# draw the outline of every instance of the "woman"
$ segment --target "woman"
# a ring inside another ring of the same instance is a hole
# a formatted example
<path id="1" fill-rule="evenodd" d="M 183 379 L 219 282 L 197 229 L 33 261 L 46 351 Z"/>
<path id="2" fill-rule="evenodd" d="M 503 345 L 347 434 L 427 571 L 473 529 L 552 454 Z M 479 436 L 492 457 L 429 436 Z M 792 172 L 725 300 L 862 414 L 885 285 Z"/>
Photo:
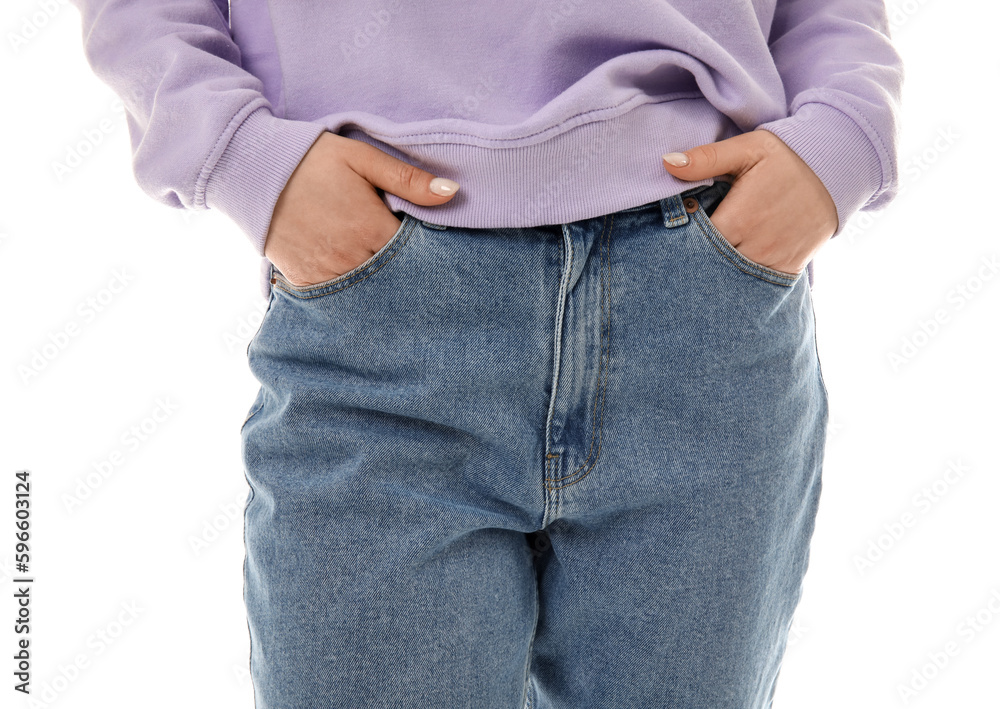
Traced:
<path id="1" fill-rule="evenodd" d="M 251 637 L 251 668 L 258 707 L 769 707 L 804 572 L 820 490 L 828 402 L 815 345 L 810 261 L 856 210 L 885 207 L 897 193 L 896 139 L 902 65 L 889 40 L 883 0 L 643 0 L 625 8 L 609 3 L 404 4 L 242 1 L 229 7 L 213 0 L 74 0 L 82 12 L 87 60 L 126 103 L 137 180 L 151 196 L 176 207 L 219 209 L 238 223 L 260 255 L 267 313 L 247 352 L 261 387 L 242 428 L 247 479 L 245 594 Z"/>

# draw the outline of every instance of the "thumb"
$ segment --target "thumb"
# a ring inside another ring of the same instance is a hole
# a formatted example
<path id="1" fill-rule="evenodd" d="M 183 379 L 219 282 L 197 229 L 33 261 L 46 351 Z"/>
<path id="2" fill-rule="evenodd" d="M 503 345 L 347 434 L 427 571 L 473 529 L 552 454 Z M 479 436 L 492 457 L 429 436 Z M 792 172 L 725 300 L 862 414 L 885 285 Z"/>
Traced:
<path id="1" fill-rule="evenodd" d="M 375 147 L 357 140 L 357 151 L 349 161 L 350 167 L 376 187 L 416 204 L 424 206 L 432 206 L 449 201 L 459 189 L 458 183 L 449 179 L 438 177 L 422 169 L 398 159 Z"/>
<path id="2" fill-rule="evenodd" d="M 672 175 L 683 180 L 697 180 L 710 178 L 726 174 L 741 175 L 753 162 L 747 139 L 748 134 L 744 133 L 724 140 L 695 147 L 685 151 L 668 153 L 662 156 L 664 168 Z"/>

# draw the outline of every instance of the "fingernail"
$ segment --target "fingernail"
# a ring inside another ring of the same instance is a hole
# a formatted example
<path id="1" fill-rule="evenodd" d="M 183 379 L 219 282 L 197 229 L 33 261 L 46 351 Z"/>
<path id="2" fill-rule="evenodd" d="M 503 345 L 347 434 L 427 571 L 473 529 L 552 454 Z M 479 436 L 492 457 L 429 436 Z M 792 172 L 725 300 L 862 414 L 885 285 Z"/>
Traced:
<path id="1" fill-rule="evenodd" d="M 459 188 L 459 184 L 449 179 L 437 177 L 431 180 L 429 187 L 432 192 L 438 195 L 447 196 L 454 194 Z"/>
<path id="2" fill-rule="evenodd" d="M 690 162 L 689 158 L 685 153 L 675 152 L 663 154 L 662 159 L 669 164 L 676 167 L 682 167 L 687 166 Z"/>

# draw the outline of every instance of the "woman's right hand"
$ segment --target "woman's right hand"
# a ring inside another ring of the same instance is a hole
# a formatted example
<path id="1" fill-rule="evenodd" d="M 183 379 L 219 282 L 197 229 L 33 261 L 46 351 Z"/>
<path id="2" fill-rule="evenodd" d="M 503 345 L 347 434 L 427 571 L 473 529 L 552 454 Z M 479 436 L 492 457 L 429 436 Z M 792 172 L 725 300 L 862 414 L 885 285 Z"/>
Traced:
<path id="1" fill-rule="evenodd" d="M 371 145 L 326 131 L 315 142 L 292 174 L 276 202 L 265 243 L 264 254 L 293 286 L 307 286 L 332 279 L 362 264 L 388 242 L 401 223 L 386 206 L 376 188 L 423 206 L 432 206 L 448 202 L 458 189 L 457 182 L 440 178 L 395 158 Z M 445 194 L 436 194 L 431 188 L 441 189 Z"/>

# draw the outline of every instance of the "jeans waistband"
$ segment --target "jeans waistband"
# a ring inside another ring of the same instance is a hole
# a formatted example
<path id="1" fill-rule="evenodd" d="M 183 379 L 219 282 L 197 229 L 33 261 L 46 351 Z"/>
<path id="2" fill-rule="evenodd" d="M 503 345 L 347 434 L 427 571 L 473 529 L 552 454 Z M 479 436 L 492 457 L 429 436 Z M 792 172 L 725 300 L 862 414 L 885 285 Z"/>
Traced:
<path id="1" fill-rule="evenodd" d="M 690 215 L 684 205 L 685 198 L 697 195 L 699 203 L 710 214 L 718 202 L 724 198 L 731 186 L 730 181 L 717 179 L 714 183 L 709 185 L 700 185 L 675 195 L 658 200 L 657 204 L 661 210 L 665 226 L 669 228 L 681 226 L 687 224 L 690 219 Z"/>
<path id="2" fill-rule="evenodd" d="M 731 187 L 731 182 L 725 179 L 716 178 L 712 184 L 695 186 L 678 194 L 673 195 L 641 205 L 621 210 L 617 213 L 627 213 L 645 211 L 660 210 L 666 227 L 674 227 L 686 225 L 690 218 L 684 204 L 684 199 L 690 196 L 698 196 L 699 201 L 706 210 L 711 212 L 713 207 L 722 199 Z"/>

